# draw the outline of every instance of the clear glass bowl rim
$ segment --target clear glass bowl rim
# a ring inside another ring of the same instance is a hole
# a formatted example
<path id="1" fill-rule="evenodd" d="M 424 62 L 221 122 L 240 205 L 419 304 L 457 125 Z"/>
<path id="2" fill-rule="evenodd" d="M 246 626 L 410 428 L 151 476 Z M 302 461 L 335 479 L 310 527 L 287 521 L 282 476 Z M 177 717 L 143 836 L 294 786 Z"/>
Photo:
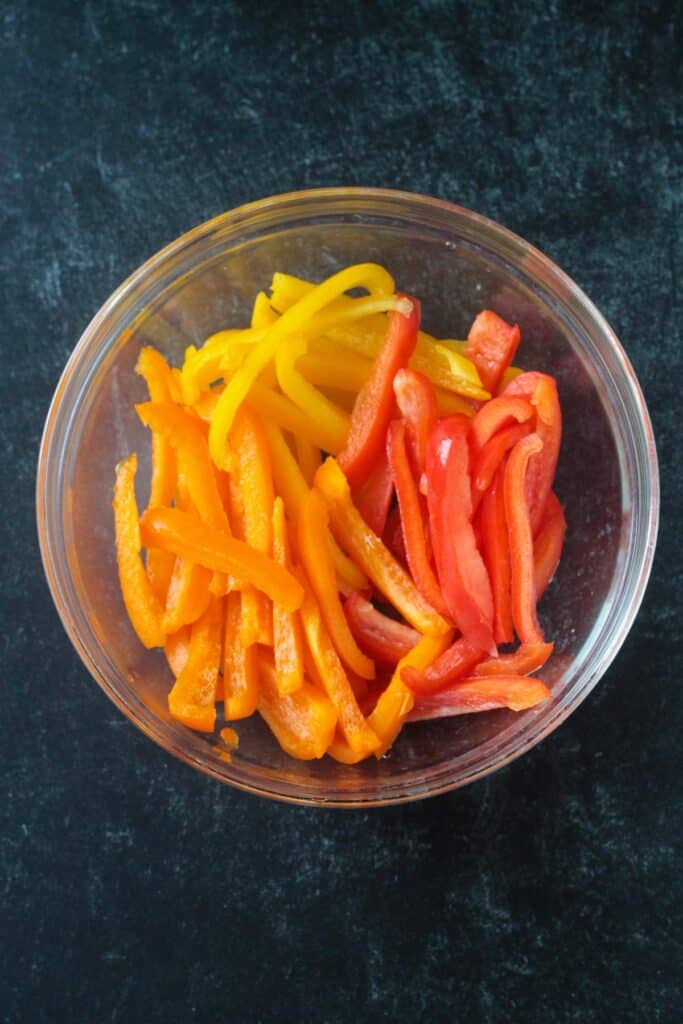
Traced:
<path id="1" fill-rule="evenodd" d="M 657 456 L 650 416 L 635 373 L 615 333 L 583 291 L 543 253 L 498 223 L 455 204 L 419 194 L 386 189 L 337 187 L 284 193 L 242 205 L 201 224 L 175 240 L 147 260 L 112 293 L 83 332 L 64 369 L 48 411 L 38 458 L 36 504 L 40 551 L 51 594 L 67 634 L 89 672 L 111 700 L 142 731 L 170 753 L 216 779 L 252 793 L 307 806 L 364 807 L 400 803 L 446 792 L 489 774 L 520 756 L 555 730 L 587 696 L 611 664 L 629 632 L 642 601 L 652 566 L 659 522 L 659 480 Z M 525 273 L 543 284 L 590 332 L 591 340 L 605 347 L 618 378 L 620 401 L 631 417 L 641 504 L 634 511 L 634 530 L 632 534 L 630 583 L 622 588 L 613 606 L 609 632 L 597 659 L 584 669 L 583 676 L 553 705 L 553 713 L 519 742 L 508 743 L 476 764 L 457 772 L 455 762 L 444 761 L 427 774 L 405 773 L 392 782 L 353 791 L 343 787 L 326 792 L 281 778 L 268 771 L 243 773 L 234 762 L 209 763 L 183 747 L 180 734 L 166 727 L 141 701 L 132 700 L 126 684 L 103 665 L 81 632 L 60 530 L 61 467 L 74 410 L 64 401 L 116 340 L 122 326 L 116 315 L 132 295 L 141 295 L 155 283 L 171 281 L 188 253 L 207 245 L 214 236 L 231 230 L 236 234 L 255 226 L 283 229 L 289 221 L 300 225 L 346 210 L 358 209 L 368 217 L 400 211 L 406 221 L 412 212 L 455 224 L 464 234 L 513 266 L 525 263 Z"/>

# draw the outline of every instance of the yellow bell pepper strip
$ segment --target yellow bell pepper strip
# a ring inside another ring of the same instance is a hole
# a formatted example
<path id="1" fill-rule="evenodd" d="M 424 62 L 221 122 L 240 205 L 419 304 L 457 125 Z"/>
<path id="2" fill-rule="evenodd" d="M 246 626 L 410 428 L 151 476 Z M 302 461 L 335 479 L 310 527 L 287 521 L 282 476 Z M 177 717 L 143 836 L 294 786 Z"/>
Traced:
<path id="1" fill-rule="evenodd" d="M 298 368 L 310 383 L 320 387 L 336 388 L 345 391 L 350 391 L 356 394 L 361 390 L 371 373 L 373 364 L 371 360 L 351 351 L 335 346 L 331 349 L 320 348 L 321 342 L 309 344 L 308 351 L 298 359 Z"/>
<path id="2" fill-rule="evenodd" d="M 407 720 L 413 722 L 505 708 L 518 712 L 533 707 L 551 696 L 547 686 L 538 679 L 512 675 L 499 675 L 488 677 L 478 677 L 460 680 L 450 688 L 433 693 L 420 695 Z"/>
<path id="3" fill-rule="evenodd" d="M 435 387 L 439 417 L 445 417 L 460 414 L 465 415 L 472 419 L 476 412 L 476 408 L 471 401 L 441 387 Z"/>
<path id="4" fill-rule="evenodd" d="M 366 524 L 352 502 L 348 481 L 334 459 L 330 456 L 316 474 L 316 486 L 322 493 L 328 504 L 332 527 L 341 543 L 351 554 L 357 563 L 373 582 L 377 588 L 414 628 L 427 635 L 440 635 L 450 632 L 449 625 L 428 603 L 416 587 L 408 575 L 381 541 Z"/>
<path id="5" fill-rule="evenodd" d="M 263 424 L 268 440 L 276 490 L 282 497 L 289 515 L 295 523 L 298 518 L 302 504 L 309 489 L 298 464 L 278 427 L 266 420 Z M 351 591 L 368 589 L 369 584 L 368 579 L 348 556 L 340 549 L 333 536 L 329 534 L 328 545 L 337 575 Z"/>
<path id="6" fill-rule="evenodd" d="M 181 395 L 176 400 L 188 405 L 194 405 L 201 391 L 206 389 L 215 381 L 223 377 L 225 373 L 232 373 L 241 366 L 249 352 L 267 334 L 267 327 L 257 329 L 231 329 L 218 332 L 207 339 L 200 349 L 190 346 L 186 349 L 184 362 L 180 376 Z"/>
<path id="7" fill-rule="evenodd" d="M 272 307 L 269 299 L 265 292 L 262 291 L 257 294 L 252 311 L 251 322 L 251 327 L 256 329 L 261 328 L 268 327 L 278 319 L 278 314 Z"/>
<path id="8" fill-rule="evenodd" d="M 191 626 L 185 625 L 175 632 L 167 636 L 164 645 L 164 652 L 170 668 L 176 678 L 180 675 L 187 662 L 189 651 L 189 646 L 191 634 Z"/>
<path id="9" fill-rule="evenodd" d="M 249 547 L 246 543 L 208 526 L 189 514 L 178 509 L 154 509 L 145 511 L 140 520 L 140 534 L 146 546 L 160 547 L 182 557 L 233 578 L 236 588 L 253 585 L 290 611 L 294 611 L 300 606 L 303 596 L 302 586 L 290 572 L 275 563 L 273 559 Z"/>
<path id="10" fill-rule="evenodd" d="M 307 681 L 294 693 L 284 696 L 278 692 L 275 666 L 266 652 L 258 652 L 259 687 L 258 711 L 269 727 L 282 748 L 287 754 L 300 760 L 311 760 L 321 758 L 331 743 L 337 722 L 337 715 L 331 702 L 325 693 Z"/>
<path id="11" fill-rule="evenodd" d="M 393 385 L 395 374 L 407 365 L 415 347 L 420 319 L 420 306 L 417 300 L 410 300 L 410 312 L 406 315 L 396 312 L 391 314 L 385 342 L 375 362 L 371 375 L 356 399 L 346 440 L 338 457 L 338 464 L 346 476 L 353 492 L 357 492 L 367 480 L 380 458 L 384 449 L 387 430 L 396 406 Z"/>
<path id="12" fill-rule="evenodd" d="M 305 638 L 322 685 L 337 713 L 340 728 L 345 738 L 353 749 L 360 752 L 371 753 L 377 748 L 378 742 L 377 738 L 367 723 L 358 706 L 357 700 L 329 634 L 324 624 L 315 598 L 304 587 L 304 597 L 301 609 L 301 617 Z"/>
<path id="13" fill-rule="evenodd" d="M 298 463 L 308 486 L 312 486 L 314 477 L 322 462 L 322 454 L 319 446 L 313 444 L 300 436 L 294 435 L 294 446 Z"/>
<path id="14" fill-rule="evenodd" d="M 302 686 L 304 681 L 303 640 L 298 613 L 291 613 L 278 604 L 273 604 L 273 646 L 278 692 L 284 696 L 294 692 Z M 278 497 L 274 500 L 272 517 L 273 537 L 273 557 L 278 564 L 285 568 L 290 566 L 289 546 L 285 518 L 284 504 L 282 498 Z"/>
<path id="15" fill-rule="evenodd" d="M 307 495 L 303 503 L 297 524 L 298 554 L 320 608 L 324 622 L 341 659 L 349 669 L 366 679 L 373 679 L 375 675 L 374 662 L 362 652 L 356 643 L 345 616 L 340 599 L 332 559 L 326 544 L 329 522 L 327 507 L 320 493 L 313 488 Z"/>
<path id="16" fill-rule="evenodd" d="M 275 356 L 284 339 L 300 332 L 302 325 L 336 298 L 352 288 L 364 287 L 372 294 L 393 294 L 394 283 L 387 271 L 375 264 L 360 264 L 343 270 L 329 278 L 289 309 L 268 329 L 265 337 L 248 354 L 245 361 L 228 382 L 215 410 L 209 436 L 209 446 L 212 457 L 220 468 L 225 464 L 226 459 L 228 435 L 237 409 L 248 394 L 253 384 Z"/>
<path id="17" fill-rule="evenodd" d="M 262 418 L 285 430 L 314 444 L 325 447 L 326 451 L 335 454 L 339 449 L 337 439 L 320 430 L 314 419 L 292 402 L 290 398 L 258 383 L 252 387 L 249 396 L 249 404 Z"/>
<path id="18" fill-rule="evenodd" d="M 166 634 L 174 633 L 183 626 L 193 623 L 205 612 L 211 598 L 210 586 L 212 575 L 209 569 L 177 557 L 167 594 L 165 612 L 161 623 Z"/>
<path id="19" fill-rule="evenodd" d="M 187 660 L 168 696 L 169 711 L 174 718 L 192 729 L 204 732 L 213 732 L 216 718 L 215 703 L 216 688 L 221 657 L 223 606 L 222 599 L 213 599 L 202 616 L 192 627 Z"/>
<path id="20" fill-rule="evenodd" d="M 504 372 L 498 389 L 496 393 L 497 395 L 501 394 L 505 391 L 508 384 L 518 376 L 523 373 L 522 367 L 510 366 Z"/>
<path id="21" fill-rule="evenodd" d="M 343 447 L 349 430 L 349 416 L 309 383 L 296 367 L 297 359 L 306 351 L 307 345 L 303 336 L 290 337 L 280 347 L 275 358 L 276 373 L 279 385 L 282 390 L 300 410 L 304 411 L 315 420 L 320 444 L 326 447 L 329 441 L 331 448 L 337 451 Z"/>
<path id="22" fill-rule="evenodd" d="M 231 508 L 240 539 L 246 541 L 252 549 L 270 556 L 272 549 L 272 512 L 274 492 L 267 438 L 258 418 L 245 404 L 238 409 L 230 434 L 230 446 L 234 456 L 234 467 L 230 476 Z M 242 594 L 241 641 L 246 648 L 254 643 L 272 644 L 272 609 L 265 595 L 250 588 L 244 588 Z"/>
<path id="23" fill-rule="evenodd" d="M 169 587 L 175 564 L 175 558 L 171 553 L 157 549 L 149 549 L 146 554 L 146 571 L 151 584 L 160 602 L 165 606 Z"/>
<path id="24" fill-rule="evenodd" d="M 527 473 L 532 457 L 542 451 L 543 443 L 537 434 L 531 434 L 518 442 L 509 455 L 504 474 L 504 502 L 509 541 L 511 602 L 512 617 L 516 633 L 523 644 L 543 644 L 543 635 L 537 619 L 536 608 L 537 603 L 534 570 L 534 556 L 530 512 L 526 490 Z"/>
<path id="25" fill-rule="evenodd" d="M 386 752 L 393 743 L 414 705 L 414 695 L 408 686 L 403 682 L 402 673 L 405 668 L 413 668 L 420 671 L 426 668 L 441 655 L 449 645 L 452 637 L 452 630 L 440 636 L 424 636 L 410 652 L 399 661 L 389 684 L 380 697 L 373 712 L 368 719 L 370 725 L 380 740 L 381 745 L 374 753 L 378 759 Z"/>
<path id="26" fill-rule="evenodd" d="M 247 717 L 255 711 L 258 703 L 259 692 L 255 645 L 245 646 L 241 640 L 243 607 L 243 595 L 235 591 L 228 594 L 225 599 L 226 607 L 223 643 L 223 693 L 225 716 L 227 720 L 236 720 Z"/>
<path id="27" fill-rule="evenodd" d="M 134 485 L 137 468 L 137 456 L 132 454 L 117 465 L 113 501 L 117 564 L 122 597 L 132 625 L 142 644 L 147 648 L 163 646 L 165 635 L 163 628 L 163 607 L 148 577 L 140 554 L 142 543 Z M 153 543 L 144 546 L 155 547 L 161 546 Z"/>
<path id="28" fill-rule="evenodd" d="M 175 452 L 169 443 L 158 431 L 152 431 L 152 465 L 149 506 L 169 506 L 173 498 L 176 479 Z M 140 351 L 135 371 L 144 378 L 152 402 L 171 402 L 171 387 L 170 383 L 171 371 L 166 361 L 158 351 L 150 347 L 145 347 Z"/>
<path id="29" fill-rule="evenodd" d="M 271 306 L 281 314 L 313 290 L 316 285 L 298 277 L 280 272 L 275 272 L 271 280 L 270 289 L 271 295 L 270 300 Z"/>

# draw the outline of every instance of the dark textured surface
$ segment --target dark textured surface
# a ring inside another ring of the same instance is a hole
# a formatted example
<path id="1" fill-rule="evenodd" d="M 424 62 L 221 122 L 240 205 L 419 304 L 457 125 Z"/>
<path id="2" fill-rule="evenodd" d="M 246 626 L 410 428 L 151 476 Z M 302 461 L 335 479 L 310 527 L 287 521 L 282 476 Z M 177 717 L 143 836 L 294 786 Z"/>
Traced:
<path id="1" fill-rule="evenodd" d="M 1 375 L 0 380 L 3 694 L 0 709 L 3 760 L 0 817 L 0 1015 L 3 1021 L 378 1021 L 673 1022 L 681 1020 L 681 618 L 680 297 L 680 149 L 676 137 L 677 57 L 673 3 L 364 3 L 304 4 L 26 1 L 0 4 Z M 284 190 L 326 184 L 390 185 L 449 198 L 497 219 L 533 242 L 568 270 L 607 315 L 629 351 L 653 413 L 663 469 L 663 527 L 653 581 L 632 636 L 599 688 L 562 729 L 518 763 L 465 791 L 416 805 L 367 813 L 316 812 L 269 804 L 223 788 L 174 761 L 130 726 L 91 682 L 64 635 L 44 583 L 33 526 L 33 483 L 40 432 L 50 397 L 74 341 L 108 293 L 145 258 L 187 228 L 240 202 Z"/>

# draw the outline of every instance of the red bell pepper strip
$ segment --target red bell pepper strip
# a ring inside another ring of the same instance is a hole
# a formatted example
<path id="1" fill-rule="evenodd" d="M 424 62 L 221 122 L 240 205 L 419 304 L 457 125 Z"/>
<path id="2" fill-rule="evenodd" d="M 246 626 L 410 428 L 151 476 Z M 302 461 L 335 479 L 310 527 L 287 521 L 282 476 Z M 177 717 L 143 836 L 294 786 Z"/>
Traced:
<path id="1" fill-rule="evenodd" d="M 499 469 L 490 488 L 484 497 L 479 518 L 481 529 L 481 545 L 491 584 L 494 608 L 494 638 L 497 644 L 511 643 L 513 639 L 510 586 L 510 559 L 504 495 L 504 464 Z"/>
<path id="2" fill-rule="evenodd" d="M 429 437 L 436 426 L 439 416 L 436 392 L 433 384 L 425 375 L 409 368 L 405 368 L 398 371 L 394 379 L 393 386 L 399 410 L 406 423 L 406 439 L 415 476 L 418 481 L 425 470 L 427 446 Z"/>
<path id="3" fill-rule="evenodd" d="M 382 539 L 385 545 L 397 560 L 403 567 L 407 566 L 407 559 L 401 523 L 400 510 L 397 505 L 390 510 Z"/>
<path id="4" fill-rule="evenodd" d="M 402 680 L 417 694 L 434 692 L 447 686 L 455 680 L 468 674 L 484 657 L 482 650 L 474 645 L 464 637 L 460 637 L 429 666 L 421 671 L 409 666 L 402 670 Z"/>
<path id="5" fill-rule="evenodd" d="M 472 484 L 472 493 L 473 509 L 475 514 L 484 495 L 491 485 L 497 470 L 504 456 L 517 442 L 532 431 L 532 425 L 528 422 L 513 425 L 496 432 L 487 442 L 473 461 Z"/>
<path id="6" fill-rule="evenodd" d="M 447 619 L 450 613 L 440 587 L 429 561 L 425 538 L 425 528 L 418 489 L 408 459 L 406 444 L 406 422 L 402 420 L 395 420 L 390 424 L 387 440 L 387 454 L 398 498 L 407 561 L 414 583 L 428 602 Z"/>
<path id="7" fill-rule="evenodd" d="M 530 401 L 536 412 L 535 423 L 535 432 L 543 443 L 542 449 L 531 459 L 527 479 L 527 494 L 529 503 L 532 534 L 535 536 L 539 529 L 547 498 L 553 483 L 559 452 L 562 430 L 562 418 L 556 383 L 552 377 L 538 372 L 528 372 L 520 375 L 509 383 L 501 397 L 523 397 Z"/>
<path id="8" fill-rule="evenodd" d="M 514 653 L 501 655 L 495 658 L 485 660 L 480 662 L 473 672 L 473 676 L 522 675 L 527 675 L 536 671 L 542 667 L 551 655 L 554 647 L 553 643 L 541 643 L 537 644 L 522 644 Z"/>
<path id="9" fill-rule="evenodd" d="M 356 502 L 358 508 L 365 521 L 377 536 L 382 537 L 394 491 L 394 481 L 385 451 L 383 452 Z"/>
<path id="10" fill-rule="evenodd" d="M 492 399 L 481 406 L 471 422 L 471 430 L 470 441 L 474 453 L 478 454 L 484 446 L 497 432 L 515 421 L 522 423 L 531 420 L 534 415 L 534 410 L 529 400 L 524 398 L 510 397 L 506 394 Z"/>
<path id="11" fill-rule="evenodd" d="M 413 722 L 504 708 L 520 711 L 530 708 L 550 697 L 549 688 L 538 679 L 513 675 L 471 678 L 457 682 L 452 688 L 434 693 L 416 696 L 415 704 L 406 721 Z"/>
<path id="12" fill-rule="evenodd" d="M 566 531 L 566 521 L 563 508 L 552 490 L 548 496 L 542 522 L 538 533 L 534 541 L 534 574 L 537 598 L 539 601 L 553 577 L 560 559 Z"/>
<path id="13" fill-rule="evenodd" d="M 507 461 L 504 477 L 505 514 L 508 530 L 510 557 L 510 581 L 512 618 L 516 632 L 521 642 L 527 644 L 543 642 L 543 635 L 536 616 L 536 590 L 534 576 L 534 559 L 532 533 L 526 487 L 527 471 L 531 458 L 542 450 L 542 442 L 537 434 L 532 434 L 517 443 Z"/>
<path id="14" fill-rule="evenodd" d="M 356 398 L 346 441 L 338 457 L 338 464 L 345 473 L 352 491 L 358 491 L 368 478 L 384 449 L 387 428 L 394 414 L 395 404 L 393 381 L 399 369 L 406 367 L 415 349 L 420 320 L 420 303 L 410 296 L 411 310 L 407 316 L 397 311 L 390 313 L 388 332 L 382 348 L 373 366 L 370 376 Z"/>
<path id="15" fill-rule="evenodd" d="M 493 599 L 487 570 L 477 547 L 472 521 L 472 508 L 469 463 L 468 434 L 470 421 L 465 416 L 459 415 L 440 421 L 430 438 L 427 453 L 427 469 L 428 501 L 431 535 L 442 592 L 453 619 L 464 636 L 483 651 L 494 656 L 496 649 L 493 634 Z"/>
<path id="16" fill-rule="evenodd" d="M 483 310 L 475 319 L 470 329 L 465 349 L 465 355 L 472 360 L 477 368 L 484 387 L 495 395 L 505 371 L 512 361 L 520 341 L 520 331 L 518 325 L 511 325 L 491 310 Z"/>
<path id="17" fill-rule="evenodd" d="M 373 659 L 384 664 L 395 665 L 415 647 L 420 639 L 420 634 L 411 627 L 387 616 L 378 610 L 358 592 L 353 592 L 344 602 L 344 611 L 351 630 L 360 647 Z"/>

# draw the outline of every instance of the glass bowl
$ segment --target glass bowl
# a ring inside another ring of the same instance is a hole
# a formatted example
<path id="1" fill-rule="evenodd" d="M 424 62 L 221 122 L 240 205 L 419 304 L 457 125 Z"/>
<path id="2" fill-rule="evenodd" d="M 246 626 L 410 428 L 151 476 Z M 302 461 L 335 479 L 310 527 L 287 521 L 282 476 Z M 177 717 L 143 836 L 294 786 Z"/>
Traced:
<path id="1" fill-rule="evenodd" d="M 635 374 L 615 334 L 581 290 L 544 255 L 496 223 L 449 203 L 406 193 L 364 189 L 327 189 L 286 194 L 239 207 L 190 231 L 149 260 L 107 300 L 85 331 L 65 368 L 47 417 L 38 466 L 37 511 L 41 551 L 50 589 L 66 630 L 88 670 L 117 706 L 164 749 L 216 778 L 250 792 L 304 804 L 362 806 L 397 803 L 443 792 L 481 777 L 517 757 L 557 728 L 591 691 L 618 653 L 640 605 L 653 559 L 659 506 L 656 451 L 649 416 Z M 229 760 L 216 737 L 193 733 L 170 718 L 166 700 L 172 677 L 161 652 L 144 650 L 131 629 L 120 596 L 115 561 L 111 501 L 115 463 L 134 449 L 139 453 L 142 492 L 149 476 L 149 439 L 132 406 L 145 398 L 145 385 L 133 371 L 141 345 L 153 344 L 178 366 L 188 343 L 199 344 L 216 330 L 247 323 L 254 296 L 278 269 L 318 281 L 347 264 L 372 260 L 387 266 L 400 288 L 421 298 L 426 329 L 438 336 L 463 337 L 477 312 L 488 306 L 522 327 L 521 365 L 551 373 L 558 379 L 564 417 L 564 437 L 555 488 L 566 507 L 568 530 L 561 566 L 541 605 L 541 622 L 557 646 L 541 677 L 552 687 L 553 699 L 522 714 L 502 711 L 406 726 L 388 756 L 349 768 L 330 759 L 301 763 L 286 757 L 258 717 L 237 724 L 240 746 Z"/>

